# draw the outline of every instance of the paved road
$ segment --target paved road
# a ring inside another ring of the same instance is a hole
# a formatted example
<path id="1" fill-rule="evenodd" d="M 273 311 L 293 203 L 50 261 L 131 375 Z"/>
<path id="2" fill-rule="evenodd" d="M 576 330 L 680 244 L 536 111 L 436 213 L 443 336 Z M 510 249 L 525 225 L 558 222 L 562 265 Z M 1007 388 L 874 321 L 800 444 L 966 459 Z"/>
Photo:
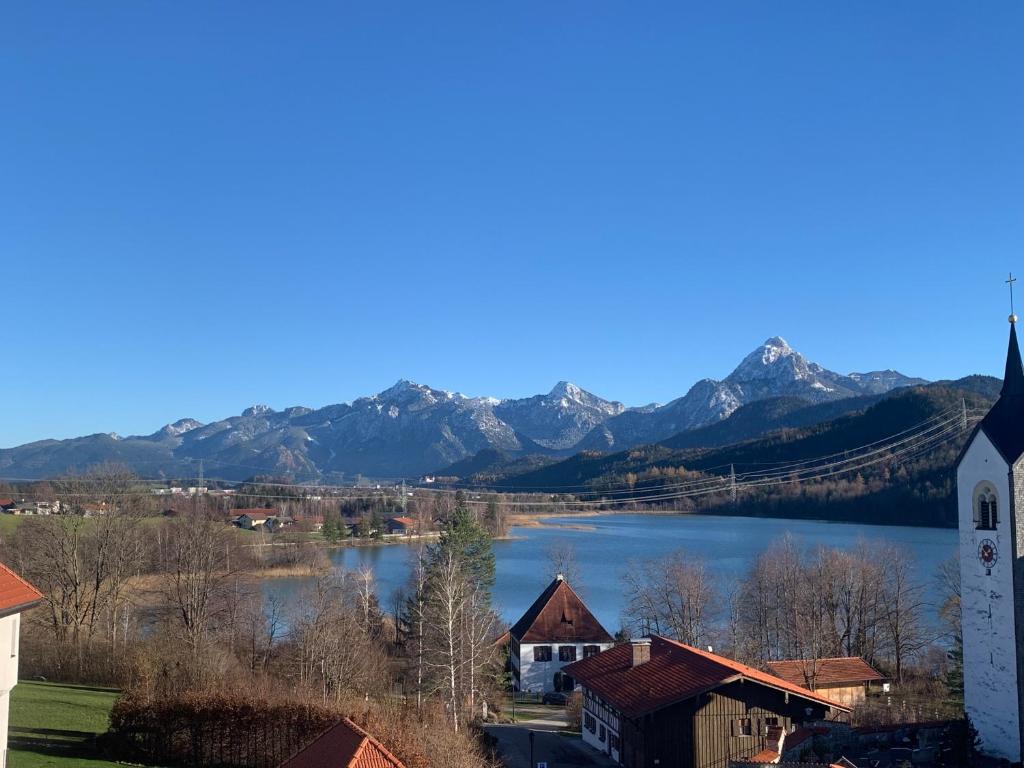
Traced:
<path id="1" fill-rule="evenodd" d="M 591 767 L 602 768 L 613 768 L 614 764 L 606 757 L 583 743 L 581 737 L 562 735 L 558 730 L 544 729 L 537 724 L 529 726 L 523 725 L 485 725 L 486 732 L 497 739 L 498 751 L 507 768 L 530 768 L 530 750 L 529 733 L 534 732 L 534 742 L 533 755 L 534 763 L 545 762 L 549 768 Z"/>

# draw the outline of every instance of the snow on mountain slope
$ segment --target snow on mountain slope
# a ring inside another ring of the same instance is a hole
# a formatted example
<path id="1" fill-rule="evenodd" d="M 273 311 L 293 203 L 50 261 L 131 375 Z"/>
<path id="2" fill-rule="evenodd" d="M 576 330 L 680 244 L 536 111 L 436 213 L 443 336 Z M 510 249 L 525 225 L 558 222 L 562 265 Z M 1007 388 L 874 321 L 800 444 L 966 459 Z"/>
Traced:
<path id="1" fill-rule="evenodd" d="M 207 476 L 240 479 L 259 474 L 287 474 L 301 480 L 344 480 L 359 474 L 380 478 L 415 476 L 435 471 L 488 449 L 514 457 L 532 454 L 560 455 L 585 449 L 610 450 L 661 440 L 678 433 L 720 421 L 744 404 L 786 395 L 816 403 L 875 393 L 922 382 L 890 370 L 840 375 L 807 360 L 777 336 L 754 349 L 724 380 L 701 379 L 683 396 L 669 403 L 630 409 L 616 401 L 606 400 L 564 380 L 546 394 L 516 399 L 471 397 L 404 380 L 375 395 L 317 409 L 295 406 L 279 412 L 266 405 L 253 405 L 237 415 L 206 424 L 182 418 L 149 436 L 120 438 L 99 435 L 60 441 L 44 441 L 0 451 L 0 477 L 48 477 L 109 460 L 124 463 L 146 477 L 189 473 L 202 459 Z"/>

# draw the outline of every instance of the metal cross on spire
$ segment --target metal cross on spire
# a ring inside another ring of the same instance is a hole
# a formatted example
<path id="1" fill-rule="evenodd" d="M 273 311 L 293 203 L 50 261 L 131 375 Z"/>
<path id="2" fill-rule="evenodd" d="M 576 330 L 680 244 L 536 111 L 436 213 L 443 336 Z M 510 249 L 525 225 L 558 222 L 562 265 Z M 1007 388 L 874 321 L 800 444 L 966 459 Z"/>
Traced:
<path id="1" fill-rule="evenodd" d="M 1014 312 L 1013 291 L 1013 283 L 1016 282 L 1016 278 L 1013 278 L 1011 271 L 1007 280 L 1005 281 L 1009 288 L 1011 311 L 1009 319 L 1012 324 L 1016 321 L 1016 316 Z"/>

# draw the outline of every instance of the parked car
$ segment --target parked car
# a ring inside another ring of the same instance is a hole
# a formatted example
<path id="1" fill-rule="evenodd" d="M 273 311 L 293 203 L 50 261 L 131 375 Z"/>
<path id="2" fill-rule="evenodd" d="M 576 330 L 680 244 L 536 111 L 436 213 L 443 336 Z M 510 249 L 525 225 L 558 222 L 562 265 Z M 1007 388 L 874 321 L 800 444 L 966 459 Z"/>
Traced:
<path id="1" fill-rule="evenodd" d="M 549 692 L 544 694 L 542 699 L 542 703 L 545 704 L 564 706 L 569 702 L 569 694 L 562 692 Z"/>

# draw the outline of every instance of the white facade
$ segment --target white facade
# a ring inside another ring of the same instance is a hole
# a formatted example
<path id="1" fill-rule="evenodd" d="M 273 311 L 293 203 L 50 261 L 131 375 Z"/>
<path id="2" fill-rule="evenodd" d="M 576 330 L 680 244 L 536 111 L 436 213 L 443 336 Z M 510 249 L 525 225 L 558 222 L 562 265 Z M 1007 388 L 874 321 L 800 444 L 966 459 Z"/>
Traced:
<path id="1" fill-rule="evenodd" d="M 1018 706 L 1017 645 L 1018 629 L 1015 625 L 1013 575 L 1014 554 L 1012 534 L 1010 468 L 984 432 L 979 430 L 957 467 L 962 617 L 965 709 L 981 738 L 982 752 L 1014 762 L 1021 760 L 1020 726 Z M 997 522 L 994 528 L 980 527 L 980 502 L 994 498 Z M 994 564 L 988 554 L 993 544 L 996 555 Z M 982 547 L 989 558 L 990 568 L 982 559 Z"/>
<path id="2" fill-rule="evenodd" d="M 9 694 L 17 682 L 18 676 L 18 665 L 20 618 L 19 613 L 0 618 L 0 768 L 7 768 L 7 751 L 9 720 Z"/>
<path id="3" fill-rule="evenodd" d="M 619 763 L 620 751 L 620 717 L 618 713 L 588 689 L 583 687 L 582 739 L 585 743 L 609 756 L 614 762 Z"/>
<path id="4" fill-rule="evenodd" d="M 517 690 L 525 692 L 544 693 L 558 690 L 555 684 L 556 676 L 565 666 L 585 657 L 585 649 L 593 647 L 598 653 L 613 647 L 614 643 L 592 643 L 547 642 L 543 643 L 523 643 L 519 645 L 519 653 L 512 653 L 513 674 Z M 566 654 L 572 658 L 562 659 L 561 648 L 574 649 L 574 653 Z M 545 648 L 550 650 L 550 661 L 537 660 L 538 656 L 543 657 Z"/>

